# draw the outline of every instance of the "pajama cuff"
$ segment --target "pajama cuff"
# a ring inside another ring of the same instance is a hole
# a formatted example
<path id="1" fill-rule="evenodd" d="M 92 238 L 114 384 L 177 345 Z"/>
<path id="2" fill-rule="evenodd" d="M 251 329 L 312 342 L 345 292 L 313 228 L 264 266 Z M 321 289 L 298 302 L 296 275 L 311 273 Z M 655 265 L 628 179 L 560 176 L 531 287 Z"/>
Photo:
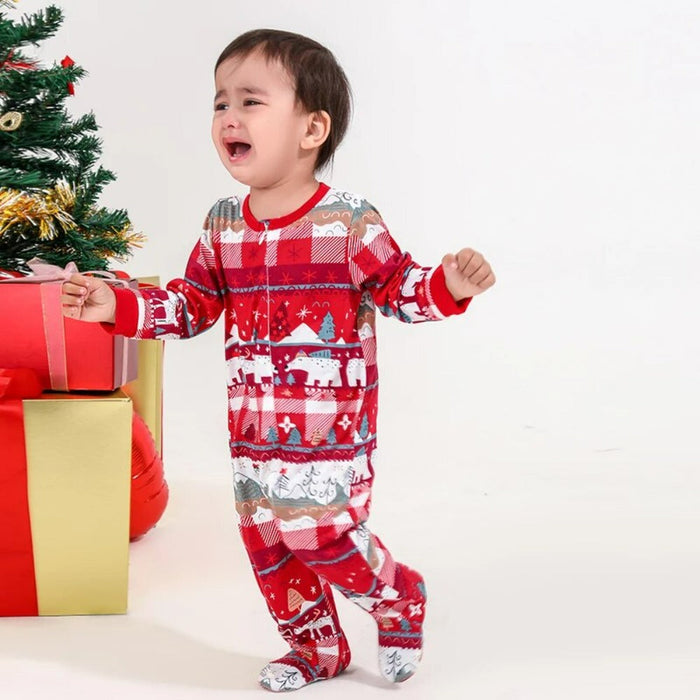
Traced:
<path id="1" fill-rule="evenodd" d="M 113 288 L 116 300 L 115 319 L 114 324 L 104 322 L 99 324 L 109 332 L 116 335 L 123 335 L 127 337 L 135 337 L 138 329 L 138 300 L 136 294 L 131 289 L 123 288 Z"/>
<path id="2" fill-rule="evenodd" d="M 429 281 L 429 292 L 435 305 L 443 316 L 449 316 L 463 313 L 471 302 L 473 297 L 468 297 L 456 302 L 446 285 L 444 270 L 442 265 L 436 267 Z"/>

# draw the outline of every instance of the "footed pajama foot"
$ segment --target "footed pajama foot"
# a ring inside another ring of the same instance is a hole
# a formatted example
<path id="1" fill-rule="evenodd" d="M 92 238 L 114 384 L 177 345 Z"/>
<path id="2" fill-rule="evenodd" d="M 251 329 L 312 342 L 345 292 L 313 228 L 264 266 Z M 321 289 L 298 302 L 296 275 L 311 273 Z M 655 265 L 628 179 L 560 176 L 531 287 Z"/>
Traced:
<path id="1" fill-rule="evenodd" d="M 379 651 L 379 666 L 382 676 L 391 682 L 402 682 L 412 677 L 417 669 L 422 657 L 422 648 L 408 648 L 393 646 L 385 646 L 380 644 Z"/>
<path id="2" fill-rule="evenodd" d="M 391 682 L 403 682 L 414 675 L 422 658 L 423 644 L 423 626 L 427 596 L 423 580 L 418 573 L 406 568 L 405 578 L 413 580 L 407 581 L 411 603 L 409 603 L 399 612 L 388 605 L 376 608 L 374 613 L 379 629 L 379 667 L 382 676 Z"/>
<path id="3" fill-rule="evenodd" d="M 293 691 L 315 682 L 332 678 L 343 672 L 350 663 L 350 651 L 345 638 L 341 637 L 336 644 L 293 650 L 284 656 L 269 663 L 261 671 L 258 680 L 259 684 L 264 688 L 273 692 L 282 692 Z"/>

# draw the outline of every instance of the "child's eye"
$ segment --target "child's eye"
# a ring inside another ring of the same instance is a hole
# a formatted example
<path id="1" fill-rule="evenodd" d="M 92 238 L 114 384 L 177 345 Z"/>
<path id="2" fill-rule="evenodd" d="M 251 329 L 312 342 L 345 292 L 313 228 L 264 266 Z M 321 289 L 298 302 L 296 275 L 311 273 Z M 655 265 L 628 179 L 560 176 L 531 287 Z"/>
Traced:
<path id="1" fill-rule="evenodd" d="M 228 105 L 225 103 L 216 103 L 214 106 L 214 110 L 217 111 L 223 111 L 227 109 Z"/>
<path id="2" fill-rule="evenodd" d="M 255 100 L 251 99 L 248 99 L 244 100 L 244 106 L 252 106 L 261 104 L 261 103 Z"/>

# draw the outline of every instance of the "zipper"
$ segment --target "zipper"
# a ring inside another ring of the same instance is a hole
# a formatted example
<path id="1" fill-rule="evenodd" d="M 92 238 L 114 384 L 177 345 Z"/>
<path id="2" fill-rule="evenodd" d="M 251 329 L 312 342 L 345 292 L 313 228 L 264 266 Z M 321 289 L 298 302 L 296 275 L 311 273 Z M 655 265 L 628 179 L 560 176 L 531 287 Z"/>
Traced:
<path id="1" fill-rule="evenodd" d="M 270 358 L 272 357 L 270 332 L 271 334 L 271 325 L 270 306 L 271 302 L 270 297 L 270 284 L 269 275 L 268 254 L 269 246 L 266 247 L 264 254 L 264 261 L 266 273 L 266 289 L 267 305 L 268 339 L 268 343 L 267 345 Z M 261 233 L 259 244 L 261 244 L 266 240 L 269 228 L 269 220 L 263 220 L 264 229 Z M 272 380 L 274 386 L 274 373 L 273 371 Z"/>

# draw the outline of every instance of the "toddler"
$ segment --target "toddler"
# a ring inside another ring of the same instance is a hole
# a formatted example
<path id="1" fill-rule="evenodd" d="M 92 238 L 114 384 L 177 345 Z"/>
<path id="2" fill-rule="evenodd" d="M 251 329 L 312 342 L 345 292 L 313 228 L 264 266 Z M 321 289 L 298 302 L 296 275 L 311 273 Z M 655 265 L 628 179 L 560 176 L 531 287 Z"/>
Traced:
<path id="1" fill-rule="evenodd" d="M 375 311 L 408 323 L 434 321 L 464 312 L 473 297 L 495 284 L 494 274 L 482 255 L 468 248 L 444 256 L 440 265 L 422 268 L 394 242 L 377 210 L 361 197 L 318 181 L 315 176 L 330 162 L 348 127 L 351 99 L 347 78 L 330 51 L 307 37 L 276 30 L 255 30 L 239 36 L 223 51 L 216 64 L 212 137 L 221 161 L 233 178 L 249 187 L 248 196 L 222 198 L 210 209 L 182 279 L 173 280 L 163 289 L 114 289 L 98 279 L 76 274 L 63 286 L 64 315 L 86 321 L 103 322 L 113 333 L 138 338 L 187 338 L 209 329 L 223 313 L 228 381 L 228 422 L 238 524 L 258 585 L 279 631 L 292 650 L 262 669 L 258 682 L 271 691 L 287 691 L 340 674 L 350 663 L 350 650 L 336 612 L 332 587 L 366 610 L 378 625 L 379 670 L 388 681 L 403 681 L 412 676 L 421 660 L 426 592 L 420 573 L 394 560 L 382 541 L 367 528 L 375 463 L 378 383 L 375 328 Z"/>

